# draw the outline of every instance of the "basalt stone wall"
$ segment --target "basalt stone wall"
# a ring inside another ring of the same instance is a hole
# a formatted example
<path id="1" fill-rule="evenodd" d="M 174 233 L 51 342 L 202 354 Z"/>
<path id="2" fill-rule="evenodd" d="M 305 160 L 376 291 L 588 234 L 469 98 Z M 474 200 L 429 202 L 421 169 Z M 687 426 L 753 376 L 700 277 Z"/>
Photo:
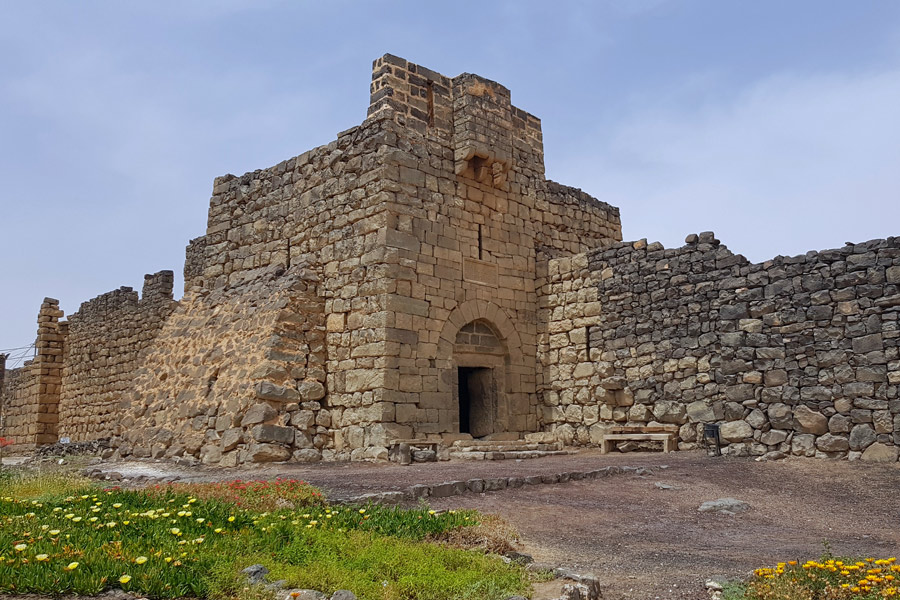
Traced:
<path id="1" fill-rule="evenodd" d="M 133 382 L 130 403 L 121 416 L 121 433 L 112 440 L 120 456 L 169 457 L 193 456 L 206 463 L 227 466 L 248 462 L 321 459 L 323 450 L 333 448 L 331 411 L 325 407 L 325 321 L 323 302 L 318 293 L 319 277 L 301 264 L 286 270 L 274 267 L 258 271 L 256 277 L 237 288 L 223 288 L 186 296 L 168 319 L 149 352 L 143 357 Z"/>
<path id="2" fill-rule="evenodd" d="M 141 352 L 151 346 L 166 320 L 177 304 L 173 299 L 173 272 L 168 270 L 145 276 L 141 297 L 131 287 L 123 287 L 83 303 L 77 312 L 70 315 L 66 323 L 68 332 L 63 355 L 62 384 L 59 402 L 59 437 L 69 437 L 72 442 L 108 439 L 114 435 L 119 424 L 121 406 L 129 397 Z"/>
<path id="3" fill-rule="evenodd" d="M 689 236 L 683 248 L 665 249 L 659 244 L 627 243 L 573 257 L 547 262 L 541 288 L 542 321 L 548 324 L 541 338 L 543 428 L 565 442 L 596 443 L 606 426 L 613 424 L 672 423 L 680 425 L 681 448 L 695 445 L 702 423 L 718 423 L 729 453 L 758 456 L 776 450 L 797 455 L 897 461 L 900 427 L 900 238 L 890 238 L 753 264 L 721 245 L 711 233 Z"/>

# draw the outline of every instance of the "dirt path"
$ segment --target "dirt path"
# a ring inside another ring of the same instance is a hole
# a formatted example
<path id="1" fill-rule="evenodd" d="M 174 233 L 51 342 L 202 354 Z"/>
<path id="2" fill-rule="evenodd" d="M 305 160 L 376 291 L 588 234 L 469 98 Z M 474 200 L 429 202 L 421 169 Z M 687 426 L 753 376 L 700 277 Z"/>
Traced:
<path id="1" fill-rule="evenodd" d="M 519 529 L 527 548 L 537 559 L 593 572 L 601 578 L 606 600 L 622 598 L 709 598 L 702 585 L 709 576 L 744 577 L 755 568 L 781 560 L 818 558 L 823 552 L 826 539 L 835 554 L 854 556 L 895 555 L 900 549 L 900 468 L 811 460 L 759 463 L 747 460 L 708 460 L 683 453 L 670 462 L 670 468 L 647 477 L 624 475 L 604 480 L 573 482 L 556 486 L 538 486 L 480 495 L 472 495 L 433 501 L 434 506 L 473 508 L 502 515 Z M 704 501 L 730 496 L 751 503 L 751 510 L 736 516 L 698 513 L 697 508 Z M 657 481 L 674 489 L 659 489 Z"/>

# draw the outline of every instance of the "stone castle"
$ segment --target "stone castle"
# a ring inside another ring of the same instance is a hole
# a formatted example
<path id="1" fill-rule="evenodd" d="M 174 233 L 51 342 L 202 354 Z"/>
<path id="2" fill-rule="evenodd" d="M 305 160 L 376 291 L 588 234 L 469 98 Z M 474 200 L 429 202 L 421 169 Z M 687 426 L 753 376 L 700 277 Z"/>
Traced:
<path id="1" fill-rule="evenodd" d="M 719 423 L 727 452 L 738 455 L 787 454 L 897 461 L 900 439 L 900 237 L 754 264 L 728 250 L 710 233 L 688 236 L 682 248 L 666 249 L 657 243 L 622 242 L 619 210 L 577 189 L 545 179 L 540 119 L 512 105 L 509 89 L 471 73 L 452 78 L 387 54 L 374 62 L 368 118 L 332 142 L 264 170 L 214 180 L 206 232 L 186 246 L 184 298 L 174 301 L 172 271 L 146 275 L 142 295 L 126 287 L 89 300 L 65 321 L 56 300 L 46 299 L 39 310 L 35 360 L 5 374 L 2 431 L 20 451 L 61 440 L 108 440 L 118 456 L 190 457 L 227 467 L 247 462 L 382 459 L 395 439 L 424 439 L 446 443 L 469 437 L 583 445 L 596 444 L 608 425 L 661 423 L 678 426 L 678 448 L 694 448 L 704 423 Z"/>

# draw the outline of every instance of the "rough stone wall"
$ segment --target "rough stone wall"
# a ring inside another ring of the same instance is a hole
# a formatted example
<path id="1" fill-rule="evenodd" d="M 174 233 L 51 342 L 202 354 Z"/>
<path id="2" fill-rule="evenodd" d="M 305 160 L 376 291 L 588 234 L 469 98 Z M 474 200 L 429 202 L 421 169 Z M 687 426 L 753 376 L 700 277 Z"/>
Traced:
<path id="1" fill-rule="evenodd" d="M 35 445 L 34 437 L 37 431 L 31 432 L 36 425 L 37 414 L 36 391 L 33 386 L 37 384 L 37 378 L 32 367 L 34 361 L 27 361 L 22 367 L 6 370 L 2 393 L 2 422 L 0 422 L 0 436 L 12 440 L 13 444 L 7 449 L 11 452 L 27 450 Z"/>
<path id="2" fill-rule="evenodd" d="M 65 338 L 65 326 L 58 321 L 63 315 L 57 299 L 45 298 L 41 306 L 38 317 L 38 330 L 35 346 L 35 358 L 20 368 L 7 371 L 0 401 L 2 401 L 3 425 L 0 436 L 12 439 L 14 443 L 10 448 L 11 452 L 24 451 L 41 444 L 52 443 L 57 440 L 58 408 L 62 380 L 63 350 Z"/>
<path id="3" fill-rule="evenodd" d="M 700 423 L 719 423 L 730 453 L 758 455 L 777 450 L 798 455 L 896 460 L 900 429 L 900 238 L 890 238 L 753 264 L 727 250 L 711 233 L 688 236 L 685 247 L 666 250 L 660 244 L 627 243 L 565 259 L 551 260 L 543 269 L 541 322 L 548 323 L 541 340 L 543 427 L 565 441 L 596 442 L 606 424 L 659 422 L 679 424 L 682 448 L 695 444 Z"/>
<path id="4" fill-rule="evenodd" d="M 371 389 L 381 401 L 382 421 L 398 423 L 389 429 L 395 437 L 425 436 L 449 439 L 460 429 L 456 367 L 478 366 L 479 356 L 469 353 L 463 366 L 454 347 L 459 330 L 476 319 L 491 324 L 506 350 L 506 360 L 497 365 L 495 357 L 482 355 L 483 366 L 492 365 L 500 392 L 495 417 L 497 433 L 533 431 L 537 427 L 535 386 L 536 324 L 535 262 L 539 251 L 576 252 L 621 239 L 617 210 L 585 195 L 578 196 L 581 213 L 564 216 L 562 207 L 578 194 L 545 180 L 540 120 L 511 105 L 509 89 L 471 73 L 449 78 L 389 54 L 374 63 L 370 116 L 382 116 L 395 123 L 396 138 L 385 153 L 385 175 L 391 180 L 383 238 L 386 282 L 379 309 L 385 320 L 384 338 L 353 350 L 354 354 L 383 357 L 384 376 L 360 369 L 335 375 L 349 389 Z M 330 339 L 345 335 L 354 315 L 327 304 Z M 341 433 L 343 437 L 360 438 L 364 433 L 352 427 Z M 329 362 L 330 374 L 342 367 Z"/>
<path id="5" fill-rule="evenodd" d="M 209 464 L 232 466 L 246 461 L 313 460 L 321 458 L 321 449 L 332 446 L 329 411 L 320 404 L 325 395 L 324 305 L 317 293 L 318 276 L 299 265 L 287 270 L 274 268 L 260 270 L 255 279 L 243 283 L 239 288 L 222 288 L 185 297 L 166 322 L 135 376 L 131 401 L 121 421 L 121 435 L 112 441 L 121 455 L 164 457 L 194 456 Z"/>
<path id="6" fill-rule="evenodd" d="M 128 399 L 141 352 L 152 345 L 158 333 L 176 305 L 173 299 L 173 271 L 162 271 L 152 275 L 145 275 L 141 297 L 129 287 L 123 287 L 83 303 L 77 312 L 70 315 L 67 321 L 68 332 L 63 359 L 63 377 L 59 405 L 60 424 L 58 434 L 75 442 L 111 438 L 116 432 L 119 422 L 119 413 L 124 401 Z"/>
<path id="7" fill-rule="evenodd" d="M 592 248 L 603 247 L 622 239 L 620 216 L 618 208 L 598 201 L 582 190 L 547 180 L 545 195 L 537 194 L 535 218 L 536 246 L 538 260 L 562 257 L 580 253 Z"/>

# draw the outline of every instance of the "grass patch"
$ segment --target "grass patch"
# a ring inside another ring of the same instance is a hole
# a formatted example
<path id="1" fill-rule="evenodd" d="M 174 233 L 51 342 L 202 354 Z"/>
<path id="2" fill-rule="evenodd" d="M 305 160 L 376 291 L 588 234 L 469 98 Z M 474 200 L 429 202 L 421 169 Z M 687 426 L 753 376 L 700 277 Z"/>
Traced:
<path id="1" fill-rule="evenodd" d="M 3 468 L 0 472 L 0 496 L 7 496 L 27 499 L 44 497 L 63 496 L 70 490 L 90 486 L 92 481 L 78 474 L 70 472 L 53 472 L 29 471 L 18 469 Z"/>
<path id="2" fill-rule="evenodd" d="M 277 479 L 273 481 L 250 481 L 236 480 L 223 482 L 172 484 L 159 485 L 147 488 L 147 493 L 154 496 L 163 496 L 168 493 L 185 493 L 202 500 L 216 500 L 233 504 L 246 509 L 262 512 L 307 507 L 318 507 L 326 505 L 325 498 L 317 488 L 303 481 L 284 479 Z"/>
<path id="3" fill-rule="evenodd" d="M 239 575 L 239 570 L 258 561 L 271 569 L 271 579 L 285 579 L 289 586 L 318 589 L 329 594 L 338 589 L 349 589 L 363 600 L 497 600 L 530 591 L 529 577 L 521 567 L 506 564 L 498 557 L 426 542 L 465 529 L 477 530 L 483 517 L 471 510 L 436 513 L 425 506 L 412 510 L 374 506 L 354 507 L 328 507 L 316 489 L 301 482 L 276 481 L 266 486 L 257 483 L 235 490 L 234 486 L 169 486 L 143 491 L 82 487 L 74 492 L 69 478 L 66 482 L 5 482 L 0 493 L 0 592 L 54 594 L 70 593 L 92 595 L 116 587 L 154 598 L 227 598 L 256 596 Z M 282 506 L 274 510 L 258 510 L 268 506 Z M 282 508 L 287 501 L 295 508 Z"/>

